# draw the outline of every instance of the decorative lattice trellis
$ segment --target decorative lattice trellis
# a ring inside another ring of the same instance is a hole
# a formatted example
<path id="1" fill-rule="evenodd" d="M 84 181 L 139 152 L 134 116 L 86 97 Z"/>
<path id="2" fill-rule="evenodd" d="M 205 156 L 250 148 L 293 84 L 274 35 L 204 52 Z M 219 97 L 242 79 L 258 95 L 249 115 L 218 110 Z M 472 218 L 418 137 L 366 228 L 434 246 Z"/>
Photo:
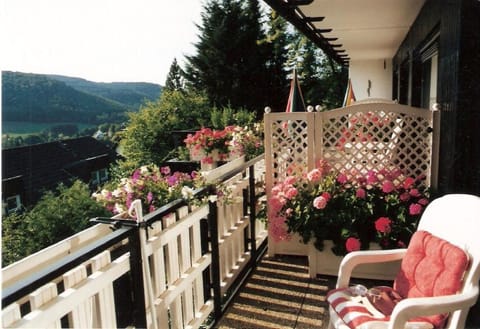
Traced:
<path id="1" fill-rule="evenodd" d="M 428 185 L 436 187 L 437 146 L 432 142 L 437 139 L 432 132 L 438 133 L 434 128 L 434 112 L 427 110 L 391 103 L 370 102 L 319 113 L 269 113 L 265 115 L 266 183 L 267 195 L 275 182 L 283 179 L 292 172 L 307 172 L 314 168 L 317 160 L 326 159 L 338 171 L 355 171 L 364 173 L 370 170 L 392 170 L 399 169 L 406 176 L 418 177 L 425 176 Z"/>

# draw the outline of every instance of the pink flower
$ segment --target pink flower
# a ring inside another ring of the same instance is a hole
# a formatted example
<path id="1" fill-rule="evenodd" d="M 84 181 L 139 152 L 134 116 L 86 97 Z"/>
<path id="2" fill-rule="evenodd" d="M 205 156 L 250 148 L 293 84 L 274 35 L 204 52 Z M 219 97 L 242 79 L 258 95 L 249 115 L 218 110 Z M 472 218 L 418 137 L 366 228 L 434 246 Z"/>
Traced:
<path id="1" fill-rule="evenodd" d="M 429 203 L 428 199 L 424 198 L 423 198 L 419 200 L 418 199 L 418 203 L 423 206 L 425 206 Z"/>
<path id="2" fill-rule="evenodd" d="M 376 173 L 374 171 L 370 170 L 369 172 L 368 170 L 367 177 L 367 184 L 373 184 L 379 181 L 378 180 Z"/>
<path id="3" fill-rule="evenodd" d="M 421 196 L 420 191 L 419 193 L 418 189 L 411 189 L 409 193 L 412 197 L 417 197 Z"/>
<path id="4" fill-rule="evenodd" d="M 340 173 L 337 178 L 337 182 L 341 184 L 345 184 L 348 180 L 347 176 L 345 174 L 341 173 Z"/>
<path id="5" fill-rule="evenodd" d="M 274 214 L 278 213 L 281 210 L 285 203 L 282 198 L 274 196 L 269 199 L 269 210 Z"/>
<path id="6" fill-rule="evenodd" d="M 350 252 L 360 250 L 361 244 L 359 239 L 353 237 L 349 237 L 346 241 L 346 248 L 348 252 Z"/>
<path id="7" fill-rule="evenodd" d="M 388 217 L 379 217 L 375 222 L 375 227 L 378 232 L 383 233 L 389 233 L 391 230 L 391 225 L 390 227 L 391 221 Z"/>
<path id="8" fill-rule="evenodd" d="M 327 204 L 327 200 L 322 196 L 321 196 L 314 198 L 313 204 L 316 209 L 323 209 L 325 208 Z"/>
<path id="9" fill-rule="evenodd" d="M 391 181 L 387 180 L 383 182 L 382 187 L 382 191 L 385 193 L 389 193 L 393 191 L 395 187 L 394 188 L 394 184 Z"/>
<path id="10" fill-rule="evenodd" d="M 320 169 L 314 169 L 307 174 L 307 178 L 309 181 L 314 183 L 319 181 L 322 177 L 322 173 Z"/>
<path id="11" fill-rule="evenodd" d="M 412 203 L 409 207 L 409 211 L 410 215 L 417 215 L 421 213 L 422 211 L 422 206 L 420 204 L 416 203 Z"/>
<path id="12" fill-rule="evenodd" d="M 165 166 L 160 169 L 161 173 L 165 175 L 169 175 L 171 172 L 170 167 L 166 166 Z"/>
<path id="13" fill-rule="evenodd" d="M 323 192 L 321 196 L 327 201 L 328 204 L 329 200 L 330 202 L 331 196 L 329 192 Z"/>
<path id="14" fill-rule="evenodd" d="M 403 202 L 405 202 L 409 200 L 410 198 L 410 194 L 407 192 L 403 193 L 400 196 L 400 200 Z"/>
<path id="15" fill-rule="evenodd" d="M 291 185 L 295 183 L 296 182 L 296 178 L 293 176 L 289 176 L 284 180 L 284 184 L 289 185 Z"/>
<path id="16" fill-rule="evenodd" d="M 292 187 L 288 189 L 285 194 L 287 198 L 291 200 L 293 198 L 298 194 L 298 190 L 294 187 Z"/>
<path id="17" fill-rule="evenodd" d="M 365 189 L 361 188 L 360 188 L 356 190 L 356 197 L 361 199 L 365 199 L 366 195 L 366 193 Z"/>
<path id="18" fill-rule="evenodd" d="M 407 177 L 403 183 L 403 187 L 406 189 L 409 189 L 415 182 L 415 180 L 411 177 Z"/>
<path id="19" fill-rule="evenodd" d="M 152 192 L 148 192 L 147 197 L 147 202 L 150 203 L 152 202 L 153 198 L 153 194 Z"/>

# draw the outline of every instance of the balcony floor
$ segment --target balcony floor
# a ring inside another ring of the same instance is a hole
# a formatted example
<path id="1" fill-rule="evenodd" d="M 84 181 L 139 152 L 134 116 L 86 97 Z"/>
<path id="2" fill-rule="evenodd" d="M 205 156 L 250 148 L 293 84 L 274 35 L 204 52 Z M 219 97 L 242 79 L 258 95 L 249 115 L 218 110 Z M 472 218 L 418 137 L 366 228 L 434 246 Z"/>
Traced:
<path id="1" fill-rule="evenodd" d="M 328 308 L 325 298 L 327 291 L 335 286 L 336 277 L 327 276 L 311 279 L 308 274 L 308 261 L 306 257 L 292 256 L 279 256 L 273 257 L 265 256 L 244 285 L 216 327 L 221 329 L 232 328 L 264 329 L 279 328 L 315 328 L 322 329 L 328 327 Z"/>

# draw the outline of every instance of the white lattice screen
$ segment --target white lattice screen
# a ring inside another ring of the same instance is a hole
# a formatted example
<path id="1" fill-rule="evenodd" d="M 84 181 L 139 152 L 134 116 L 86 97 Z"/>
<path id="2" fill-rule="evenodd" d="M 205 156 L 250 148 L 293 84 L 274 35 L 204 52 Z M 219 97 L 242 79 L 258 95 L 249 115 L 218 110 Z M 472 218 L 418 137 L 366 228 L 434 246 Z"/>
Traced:
<path id="1" fill-rule="evenodd" d="M 284 179 L 291 171 L 300 172 L 307 172 L 314 168 L 316 160 L 325 159 L 338 170 L 365 172 L 369 170 L 400 169 L 405 176 L 417 177 L 425 175 L 427 184 L 436 186 L 436 161 L 436 146 L 432 143 L 436 138 L 432 133 L 435 124 L 433 120 L 434 116 L 432 111 L 391 103 L 374 102 L 358 104 L 347 107 L 320 113 L 265 113 L 266 184 L 267 195 L 275 182 Z"/>

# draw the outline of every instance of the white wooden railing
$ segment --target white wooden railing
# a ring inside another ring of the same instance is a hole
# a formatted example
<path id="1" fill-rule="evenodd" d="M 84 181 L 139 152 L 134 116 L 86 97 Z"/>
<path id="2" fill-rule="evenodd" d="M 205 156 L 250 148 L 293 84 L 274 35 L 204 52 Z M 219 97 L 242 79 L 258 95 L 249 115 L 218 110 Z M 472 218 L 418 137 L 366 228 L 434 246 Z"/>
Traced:
<path id="1" fill-rule="evenodd" d="M 16 328 L 32 327 L 113 328 L 123 326 L 158 328 L 199 328 L 209 317 L 217 320 L 226 306 L 223 296 L 238 287 L 258 257 L 258 248 L 265 245 L 267 235 L 265 226 L 255 218 L 255 203 L 259 196 L 258 184 L 263 186 L 265 176 L 263 156 L 246 163 L 222 168 L 208 174 L 207 178 L 217 190 L 229 191 L 223 196 L 207 193 L 210 189 L 201 192 L 202 196 L 209 198 L 209 202 L 199 206 L 188 205 L 185 201 L 179 200 L 143 217 L 145 223 L 115 219 L 98 219 L 107 224 L 99 224 L 14 264 L 2 269 L 2 326 Z M 119 314 L 132 312 L 131 320 L 119 320 Z M 122 290 L 133 297 L 127 300 L 119 301 Z"/>

